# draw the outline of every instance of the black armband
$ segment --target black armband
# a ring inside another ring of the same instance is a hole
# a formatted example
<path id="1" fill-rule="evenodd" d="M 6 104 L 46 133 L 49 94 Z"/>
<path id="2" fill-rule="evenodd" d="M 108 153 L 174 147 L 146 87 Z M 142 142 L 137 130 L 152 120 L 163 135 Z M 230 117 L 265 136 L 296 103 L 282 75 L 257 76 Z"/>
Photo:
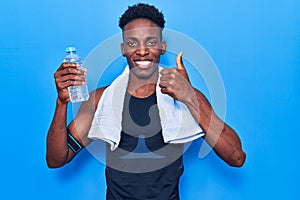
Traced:
<path id="1" fill-rule="evenodd" d="M 68 147 L 76 154 L 84 148 L 80 143 L 80 142 L 76 140 L 77 139 L 73 137 L 68 128 L 67 129 L 67 139 Z"/>

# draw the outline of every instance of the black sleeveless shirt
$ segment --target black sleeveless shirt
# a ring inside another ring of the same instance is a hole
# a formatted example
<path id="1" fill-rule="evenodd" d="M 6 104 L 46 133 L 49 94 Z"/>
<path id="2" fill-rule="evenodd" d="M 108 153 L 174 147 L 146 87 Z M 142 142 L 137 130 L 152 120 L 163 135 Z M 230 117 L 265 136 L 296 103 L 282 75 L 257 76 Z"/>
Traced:
<path id="1" fill-rule="evenodd" d="M 160 120 L 157 105 L 156 92 L 146 98 L 137 98 L 132 96 L 126 92 L 122 117 L 122 126 L 121 139 L 118 148 L 111 152 L 107 144 L 106 157 L 106 173 L 107 191 L 106 200 L 179 200 L 178 183 L 183 171 L 182 155 L 183 149 L 183 145 L 175 144 L 166 144 L 163 140 Z"/>

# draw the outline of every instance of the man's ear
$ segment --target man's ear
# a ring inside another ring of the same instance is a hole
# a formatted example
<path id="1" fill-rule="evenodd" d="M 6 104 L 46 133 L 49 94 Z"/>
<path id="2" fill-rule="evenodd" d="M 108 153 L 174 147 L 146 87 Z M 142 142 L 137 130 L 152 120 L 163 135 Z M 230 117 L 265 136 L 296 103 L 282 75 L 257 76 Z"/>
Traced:
<path id="1" fill-rule="evenodd" d="M 167 45 L 165 41 L 162 41 L 161 48 L 161 54 L 163 55 L 166 51 Z"/>
<path id="2" fill-rule="evenodd" d="M 124 43 L 121 43 L 120 47 L 122 55 L 123 56 L 125 56 L 125 50 Z"/>

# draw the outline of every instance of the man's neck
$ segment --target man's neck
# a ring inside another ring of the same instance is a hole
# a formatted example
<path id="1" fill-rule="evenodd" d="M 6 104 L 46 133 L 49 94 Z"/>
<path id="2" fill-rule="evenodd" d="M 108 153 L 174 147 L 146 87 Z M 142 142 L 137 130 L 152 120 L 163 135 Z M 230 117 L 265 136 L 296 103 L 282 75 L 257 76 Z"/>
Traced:
<path id="1" fill-rule="evenodd" d="M 150 77 L 146 79 L 142 79 L 138 78 L 133 75 L 130 75 L 129 81 L 128 85 L 127 90 L 131 95 L 140 98 L 145 98 L 149 96 L 155 92 L 158 79 L 158 73 L 154 73 L 153 76 Z"/>

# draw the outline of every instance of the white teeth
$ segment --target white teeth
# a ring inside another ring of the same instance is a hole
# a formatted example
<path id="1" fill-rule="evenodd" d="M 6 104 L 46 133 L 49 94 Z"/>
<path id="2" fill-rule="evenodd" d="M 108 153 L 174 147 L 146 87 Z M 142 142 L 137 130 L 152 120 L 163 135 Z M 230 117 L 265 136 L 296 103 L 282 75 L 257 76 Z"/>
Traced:
<path id="1" fill-rule="evenodd" d="M 147 66 L 151 64 L 151 62 L 149 61 L 136 61 L 135 63 L 138 65 L 143 66 Z"/>

